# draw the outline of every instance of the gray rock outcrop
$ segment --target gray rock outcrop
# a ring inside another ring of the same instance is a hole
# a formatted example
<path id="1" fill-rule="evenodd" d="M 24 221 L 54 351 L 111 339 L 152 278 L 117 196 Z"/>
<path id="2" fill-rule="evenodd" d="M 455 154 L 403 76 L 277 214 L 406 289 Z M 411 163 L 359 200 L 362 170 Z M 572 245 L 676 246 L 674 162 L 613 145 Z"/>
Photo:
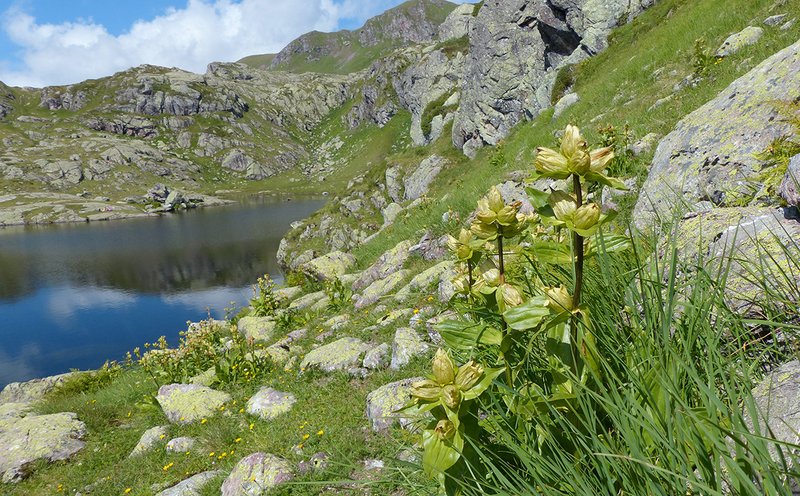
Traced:
<path id="1" fill-rule="evenodd" d="M 256 416 L 263 420 L 271 420 L 283 414 L 288 413 L 296 402 L 296 398 L 292 393 L 283 392 L 267 387 L 263 387 L 247 401 L 247 412 L 251 415 Z"/>
<path id="2" fill-rule="evenodd" d="M 395 423 L 399 423 L 404 427 L 410 426 L 416 418 L 410 415 L 405 416 L 401 413 L 394 413 L 410 401 L 410 385 L 424 378 L 410 378 L 387 384 L 369 393 L 366 400 L 366 416 L 373 430 L 378 431 L 386 431 Z"/>
<path id="3" fill-rule="evenodd" d="M 800 206 L 800 155 L 797 155 L 791 159 L 787 169 L 787 171 L 782 181 L 779 191 L 780 196 L 786 201 L 789 206 Z"/>
<path id="4" fill-rule="evenodd" d="M 672 220 L 675 209 L 686 209 L 701 201 L 709 201 L 718 207 L 740 206 L 749 204 L 763 186 L 757 179 L 765 162 L 757 158 L 774 140 L 794 133 L 790 124 L 781 119 L 775 102 L 788 102 L 800 98 L 800 41 L 767 59 L 745 75 L 735 81 L 715 98 L 681 120 L 672 132 L 662 139 L 657 148 L 650 171 L 635 208 L 633 219 L 639 230 L 657 224 L 658 219 L 668 222 Z"/>
<path id="5" fill-rule="evenodd" d="M 231 396 L 227 393 L 219 391 L 203 386 L 191 384 L 173 384 L 162 386 L 159 390 L 156 398 L 168 420 L 174 424 L 190 424 L 215 415 L 220 407 L 231 400 Z"/>
<path id="6" fill-rule="evenodd" d="M 281 484 L 287 482 L 293 478 L 292 468 L 288 461 L 270 454 L 260 452 L 251 454 L 239 461 L 224 482 L 221 489 L 221 496 L 258 496 L 266 494 L 271 490 Z"/>
<path id="7" fill-rule="evenodd" d="M 165 490 L 158 493 L 157 496 L 200 496 L 201 492 L 206 485 L 214 479 L 222 475 L 224 473 L 220 471 L 206 471 L 193 476 Z"/>
<path id="8" fill-rule="evenodd" d="M 358 367 L 361 363 L 361 358 L 365 352 L 369 350 L 371 346 L 356 338 L 348 337 L 344 337 L 334 342 L 315 349 L 307 353 L 300 365 L 301 370 L 306 370 L 312 368 L 316 368 L 325 372 L 333 372 L 339 370 L 347 370 L 351 368 Z"/>

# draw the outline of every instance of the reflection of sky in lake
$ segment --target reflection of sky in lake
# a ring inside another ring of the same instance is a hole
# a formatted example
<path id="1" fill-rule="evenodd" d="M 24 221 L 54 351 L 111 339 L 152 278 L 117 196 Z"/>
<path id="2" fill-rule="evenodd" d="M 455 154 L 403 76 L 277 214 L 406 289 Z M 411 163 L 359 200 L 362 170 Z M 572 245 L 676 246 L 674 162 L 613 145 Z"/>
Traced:
<path id="1" fill-rule="evenodd" d="M 290 222 L 306 216 L 321 206 L 321 202 L 293 202 L 272 204 L 256 203 L 195 212 L 163 218 L 29 230 L 0 230 L 0 387 L 9 382 L 65 372 L 72 368 L 87 369 L 99 367 L 106 359 L 122 359 L 127 351 L 165 335 L 171 344 L 177 343 L 178 333 L 186 328 L 186 322 L 200 320 L 210 315 L 220 319 L 231 305 L 241 308 L 252 294 L 251 285 L 264 272 L 279 278 L 275 258 L 278 243 Z"/>

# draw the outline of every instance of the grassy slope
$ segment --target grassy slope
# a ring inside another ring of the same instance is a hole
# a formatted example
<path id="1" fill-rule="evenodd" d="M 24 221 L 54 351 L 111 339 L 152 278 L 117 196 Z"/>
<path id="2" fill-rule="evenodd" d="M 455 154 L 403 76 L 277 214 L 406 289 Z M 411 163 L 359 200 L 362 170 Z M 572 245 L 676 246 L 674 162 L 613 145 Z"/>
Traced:
<path id="1" fill-rule="evenodd" d="M 721 12 L 717 0 L 663 0 L 631 24 L 616 31 L 609 50 L 579 67 L 576 89 L 582 101 L 553 123 L 549 112 L 518 128 L 506 141 L 504 151 L 506 166 L 489 166 L 494 150 L 485 150 L 472 162 L 461 157 L 444 138 L 428 149 L 412 149 L 393 154 L 389 160 L 413 165 L 432 151 L 449 156 L 453 164 L 437 179 L 430 197 L 443 199 L 417 210 L 355 253 L 363 266 L 400 240 L 417 237 L 422 229 L 431 228 L 438 232 L 451 231 L 455 226 L 441 224 L 441 214 L 451 208 L 465 217 L 474 207 L 474 200 L 511 170 L 530 168 L 534 146 L 554 144 L 553 132 L 569 121 L 583 126 L 591 142 L 598 138 L 594 126 L 628 124 L 638 137 L 650 132 L 665 134 L 684 115 L 713 97 L 718 91 L 766 57 L 800 38 L 800 25 L 786 31 L 768 27 L 761 42 L 711 68 L 711 76 L 694 89 L 686 89 L 656 111 L 646 110 L 657 100 L 669 94 L 674 83 L 692 71 L 693 41 L 704 36 L 710 47 L 717 47 L 726 36 L 749 25 L 757 25 L 768 15 L 787 11 L 793 17 L 800 17 L 800 4 L 788 3 L 778 10 L 771 9 L 772 1 L 733 0 Z M 60 482 L 69 492 L 108 475 L 103 494 L 121 494 L 126 487 L 134 487 L 134 494 L 150 494 L 151 483 L 179 480 L 184 473 L 215 467 L 230 470 L 236 457 L 216 462 L 205 453 L 174 459 L 158 451 L 132 463 L 124 458 L 145 428 L 164 421 L 157 409 L 132 407 L 136 402 L 155 390 L 142 374 L 133 370 L 100 391 L 49 400 L 40 409 L 45 412 L 75 410 L 90 426 L 89 445 L 73 462 L 41 466 L 35 476 L 20 485 L 2 488 L 10 495 L 51 494 Z M 332 470 L 323 476 L 330 481 L 347 476 L 358 459 L 395 453 L 398 439 L 369 436 L 365 448 L 353 442 L 366 425 L 361 413 L 364 395 L 371 388 L 389 380 L 418 373 L 423 366 L 418 363 L 402 374 L 379 374 L 361 382 L 334 375 L 333 380 L 275 372 L 271 383 L 307 398 L 305 408 L 297 408 L 290 416 L 248 432 L 248 418 L 236 414 L 229 418 L 217 417 L 204 427 L 183 428 L 178 431 L 203 437 L 206 451 L 235 449 L 237 454 L 265 449 L 297 460 L 291 449 L 300 436 L 299 425 L 308 422 L 308 430 L 323 428 L 331 436 L 322 438 L 313 448 L 337 453 Z M 357 333 L 380 315 L 360 315 L 343 334 Z M 239 405 L 253 391 L 251 385 L 232 388 Z M 294 486 L 293 492 L 317 494 L 319 487 Z M 636 164 L 641 178 L 650 157 L 645 157 Z M 165 472 L 161 467 L 173 460 L 176 466 Z M 364 169 L 370 161 L 366 159 L 354 169 Z M 387 129 L 384 139 L 390 141 L 394 133 Z M 243 437 L 242 445 L 233 445 L 236 437 Z M 599 114 L 606 115 L 592 124 L 587 124 Z"/>

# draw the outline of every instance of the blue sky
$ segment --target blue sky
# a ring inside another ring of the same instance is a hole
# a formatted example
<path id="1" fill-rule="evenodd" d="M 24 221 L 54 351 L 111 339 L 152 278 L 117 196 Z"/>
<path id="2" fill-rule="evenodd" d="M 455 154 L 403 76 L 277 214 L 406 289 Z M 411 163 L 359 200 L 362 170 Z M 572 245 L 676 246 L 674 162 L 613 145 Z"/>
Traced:
<path id="1" fill-rule="evenodd" d="M 312 30 L 331 31 L 358 27 L 367 19 L 398 4 L 404 0 L 8 0 L 0 0 L 0 81 L 16 86 L 40 86 L 75 83 L 85 79 L 101 77 L 144 63 L 174 67 L 200 72 L 212 61 L 233 61 L 250 54 L 276 52 L 297 36 Z"/>

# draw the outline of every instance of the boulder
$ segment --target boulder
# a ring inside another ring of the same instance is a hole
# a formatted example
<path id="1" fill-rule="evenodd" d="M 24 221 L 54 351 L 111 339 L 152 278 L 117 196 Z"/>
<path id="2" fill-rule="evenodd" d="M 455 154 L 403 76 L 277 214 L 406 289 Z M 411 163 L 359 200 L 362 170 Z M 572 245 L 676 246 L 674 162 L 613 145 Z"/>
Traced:
<path id="1" fill-rule="evenodd" d="M 218 412 L 220 407 L 231 400 L 231 396 L 227 393 L 219 391 L 203 386 L 191 384 L 171 384 L 162 386 L 159 390 L 156 399 L 170 422 L 174 424 L 189 424 L 214 415 Z"/>
<path id="2" fill-rule="evenodd" d="M 784 177 L 780 186 L 779 193 L 783 199 L 789 206 L 800 206 L 800 155 L 796 155 L 791 159 Z"/>
<path id="3" fill-rule="evenodd" d="M 221 487 L 221 496 L 258 496 L 266 494 L 272 489 L 293 478 L 291 466 L 288 461 L 270 454 L 259 452 L 250 455 L 239 461 Z"/>
<path id="4" fill-rule="evenodd" d="M 384 226 L 387 226 L 393 224 L 397 218 L 398 215 L 403 212 L 404 208 L 400 205 L 393 202 L 383 208 L 381 212 L 384 219 Z"/>
<path id="5" fill-rule="evenodd" d="M 21 418 L 0 418 L 0 475 L 3 483 L 17 482 L 28 476 L 32 463 L 38 460 L 55 461 L 66 460 L 83 448 L 85 444 L 82 439 L 86 433 L 86 425 L 79 421 L 75 413 L 56 413 L 58 414 L 29 416 Z"/>
<path id="6" fill-rule="evenodd" d="M 726 57 L 735 54 L 743 48 L 757 43 L 763 35 L 764 31 L 761 27 L 748 26 L 743 30 L 728 37 L 717 50 L 715 54 L 718 57 Z"/>
<path id="7" fill-rule="evenodd" d="M 763 22 L 765 25 L 774 27 L 782 23 L 787 16 L 787 14 L 776 14 L 778 15 L 773 15 L 766 18 Z"/>
<path id="8" fill-rule="evenodd" d="M 33 380 L 25 382 L 16 382 L 7 384 L 0 393 L 0 404 L 9 403 L 31 403 L 42 399 L 48 392 L 61 385 L 69 378 L 76 373 L 73 372 Z"/>
<path id="9" fill-rule="evenodd" d="M 159 492 L 156 496 L 200 496 L 205 486 L 214 479 L 223 475 L 223 471 L 206 471 L 193 476 L 163 491 Z"/>
<path id="10" fill-rule="evenodd" d="M 189 437 L 180 437 L 169 440 L 165 447 L 166 451 L 172 453 L 184 453 L 188 452 L 192 450 L 196 443 L 196 439 Z"/>
<path id="11" fill-rule="evenodd" d="M 300 268 L 301 271 L 313 279 L 319 281 L 328 281 L 345 275 L 349 269 L 355 265 L 355 259 L 352 255 L 339 251 L 335 251 L 314 259 L 304 264 Z"/>
<path id="12" fill-rule="evenodd" d="M 762 172 L 764 162 L 756 157 L 769 147 L 775 139 L 789 135 L 794 132 L 791 124 L 782 119 L 775 102 L 792 101 L 800 97 L 800 41 L 767 59 L 745 75 L 736 80 L 715 98 L 684 118 L 658 145 L 649 174 L 636 205 L 633 216 L 636 227 L 642 230 L 655 225 L 658 220 L 672 221 L 675 209 L 690 207 L 700 201 L 707 200 L 720 207 L 740 206 L 749 202 L 763 186 L 755 180 Z"/>
<path id="13" fill-rule="evenodd" d="M 293 394 L 279 391 L 268 387 L 263 387 L 254 395 L 253 395 L 247 403 L 247 410 L 248 414 L 258 417 L 263 420 L 271 420 L 285 413 L 288 413 L 296 402 L 296 398 Z"/>
<path id="14" fill-rule="evenodd" d="M 553 120 L 557 119 L 559 117 L 569 108 L 576 104 L 580 101 L 580 96 L 576 93 L 568 93 L 559 99 L 554 107 Z"/>
<path id="15" fill-rule="evenodd" d="M 319 292 L 310 293 L 306 295 L 300 297 L 291 302 L 288 309 L 295 310 L 302 310 L 313 306 L 322 300 L 326 299 L 328 297 L 324 291 L 317 291 Z"/>
<path id="16" fill-rule="evenodd" d="M 376 280 L 359 295 L 354 295 L 354 307 L 358 310 L 377 303 L 382 297 L 396 290 L 407 278 L 412 273 L 408 270 L 400 270 L 380 279 Z"/>
<path id="17" fill-rule="evenodd" d="M 367 369 L 374 370 L 383 369 L 389 366 L 390 362 L 389 356 L 390 348 L 387 343 L 383 343 L 366 352 L 363 361 L 363 367 Z"/>
<path id="18" fill-rule="evenodd" d="M 439 285 L 442 280 L 448 280 L 455 277 L 455 264 L 451 261 L 444 261 L 429 268 L 418 274 L 404 287 L 396 293 L 395 300 L 399 302 L 407 300 L 417 292 L 424 291 L 435 285 Z"/>
<path id="19" fill-rule="evenodd" d="M 275 290 L 275 294 L 280 300 L 285 302 L 289 302 L 295 299 L 300 296 L 303 292 L 303 288 L 298 286 L 292 287 L 285 287 Z"/>
<path id="20" fill-rule="evenodd" d="M 302 370 L 313 368 L 317 368 L 326 372 L 332 372 L 338 370 L 346 370 L 351 368 L 358 367 L 361 363 L 361 358 L 364 353 L 372 347 L 356 338 L 349 337 L 345 337 L 336 341 L 313 350 L 307 353 L 300 366 Z"/>
<path id="21" fill-rule="evenodd" d="M 18 403 L 13 402 L 7 403 L 0 404 L 0 419 L 7 418 L 17 418 L 22 417 L 29 413 L 33 409 L 33 405 L 30 403 Z"/>
<path id="22" fill-rule="evenodd" d="M 439 27 L 439 41 L 446 41 L 461 38 L 468 35 L 471 22 L 474 18 L 475 5 L 471 4 L 462 4 L 450 13 L 445 20 Z"/>
<path id="23" fill-rule="evenodd" d="M 322 327 L 331 331 L 336 331 L 340 330 L 345 327 L 350 321 L 350 315 L 340 315 L 331 318 L 322 323 Z"/>
<path id="24" fill-rule="evenodd" d="M 397 370 L 408 364 L 412 358 L 427 353 L 429 346 L 423 339 L 418 332 L 411 328 L 406 327 L 397 329 L 392 345 L 392 355 L 390 367 L 392 369 Z"/>
<path id="25" fill-rule="evenodd" d="M 352 284 L 353 291 L 360 291 L 367 287 L 375 281 L 386 277 L 391 274 L 396 272 L 401 269 L 409 257 L 412 244 L 410 241 L 402 241 L 393 248 L 381 255 L 374 264 L 362 272 L 361 276 Z"/>
<path id="26" fill-rule="evenodd" d="M 386 431 L 395 423 L 399 422 L 401 426 L 406 427 L 410 426 L 416 417 L 412 416 L 405 416 L 401 413 L 394 413 L 410 402 L 410 388 L 413 383 L 424 379 L 417 377 L 398 381 L 387 384 L 369 393 L 366 399 L 366 416 L 373 430 L 378 431 Z"/>
<path id="27" fill-rule="evenodd" d="M 277 324 L 273 317 L 252 317 L 248 316 L 240 319 L 238 323 L 238 331 L 245 339 L 260 342 L 267 342 L 273 339 L 275 335 L 275 331 Z"/>
<path id="28" fill-rule="evenodd" d="M 446 164 L 446 160 L 439 156 L 433 155 L 423 160 L 415 170 L 404 179 L 405 200 L 415 200 L 421 197 L 427 193 L 431 184 Z"/>
<path id="29" fill-rule="evenodd" d="M 152 449 L 157 445 L 164 442 L 164 440 L 167 434 L 167 426 L 156 426 L 145 431 L 136 445 L 128 457 L 133 457 L 141 455 Z"/>
<path id="30" fill-rule="evenodd" d="M 763 379 L 752 391 L 759 415 L 759 427 L 761 435 L 772 437 L 778 441 L 794 445 L 800 444 L 800 399 L 800 361 L 794 360 L 780 366 Z M 772 457 L 777 460 L 777 448 L 771 444 L 770 449 Z M 752 425 L 754 421 L 748 416 L 748 423 Z M 784 454 L 788 448 L 783 446 Z"/>

